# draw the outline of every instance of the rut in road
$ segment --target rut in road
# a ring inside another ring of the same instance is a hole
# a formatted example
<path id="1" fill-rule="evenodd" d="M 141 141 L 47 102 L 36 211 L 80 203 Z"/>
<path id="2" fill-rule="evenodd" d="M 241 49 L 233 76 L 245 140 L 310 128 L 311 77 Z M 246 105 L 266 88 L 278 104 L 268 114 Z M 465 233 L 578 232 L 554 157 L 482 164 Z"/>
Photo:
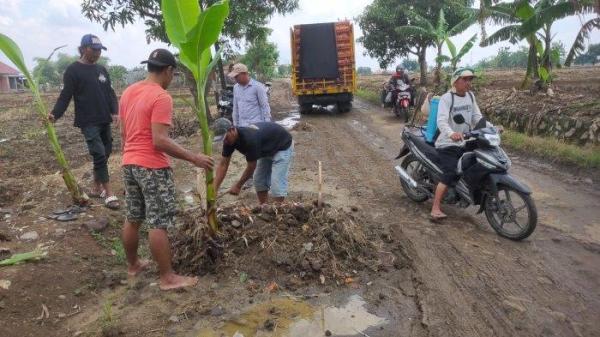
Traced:
<path id="1" fill-rule="evenodd" d="M 416 293 L 413 299 L 422 312 L 422 327 L 414 327 L 412 335 L 449 336 L 589 336 L 600 335 L 600 325 L 597 320 L 600 315 L 600 274 L 597 268 L 600 263 L 600 249 L 595 244 L 584 244 L 566 234 L 541 224 L 529 240 L 522 242 L 514 242 L 495 236 L 483 218 L 469 215 L 474 212 L 453 209 L 450 213 L 451 219 L 441 224 L 432 224 L 427 219 L 430 203 L 418 205 L 405 198 L 393 169 L 390 147 L 399 147 L 399 143 L 380 133 L 373 124 L 371 109 L 356 108 L 352 113 L 338 116 L 302 116 L 316 129 L 305 142 L 309 142 L 306 158 L 323 161 L 328 179 L 349 190 L 355 201 L 379 223 L 382 231 L 389 231 L 411 261 L 414 272 L 413 283 Z M 375 140 L 364 134 L 374 134 L 381 138 Z"/>

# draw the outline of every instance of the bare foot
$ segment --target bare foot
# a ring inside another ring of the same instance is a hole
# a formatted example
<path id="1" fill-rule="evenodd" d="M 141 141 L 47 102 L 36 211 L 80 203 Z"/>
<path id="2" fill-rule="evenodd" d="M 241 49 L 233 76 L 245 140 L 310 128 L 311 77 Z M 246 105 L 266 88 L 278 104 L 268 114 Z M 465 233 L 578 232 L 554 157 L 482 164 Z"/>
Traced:
<path id="1" fill-rule="evenodd" d="M 161 276 L 159 288 L 164 291 L 169 290 L 177 289 L 187 287 L 192 287 L 196 285 L 199 281 L 198 277 L 190 277 L 179 275 L 173 273 L 162 277 Z"/>
<path id="2" fill-rule="evenodd" d="M 143 259 L 138 259 L 136 263 L 132 266 L 128 266 L 128 276 L 134 277 L 136 276 L 143 271 L 150 265 L 151 261 Z"/>

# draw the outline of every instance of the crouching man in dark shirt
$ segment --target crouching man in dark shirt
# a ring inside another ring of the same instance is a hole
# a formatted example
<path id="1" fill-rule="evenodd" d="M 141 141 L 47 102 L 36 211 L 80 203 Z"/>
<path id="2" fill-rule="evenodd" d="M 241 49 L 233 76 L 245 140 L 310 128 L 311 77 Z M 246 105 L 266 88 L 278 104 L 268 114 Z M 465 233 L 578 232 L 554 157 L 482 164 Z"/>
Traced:
<path id="1" fill-rule="evenodd" d="M 228 119 L 220 118 L 213 124 L 213 131 L 216 135 L 215 141 L 223 141 L 222 159 L 217 167 L 215 182 L 215 189 L 217 192 L 225 177 L 229 167 L 231 156 L 236 149 L 246 157 L 247 165 L 239 181 L 232 186 L 227 193 L 238 196 L 243 185 L 249 178 L 253 177 L 255 187 L 259 202 L 263 204 L 267 203 L 269 191 L 274 202 L 283 202 L 288 193 L 288 179 L 290 167 L 293 157 L 294 144 L 291 134 L 280 125 L 272 122 L 260 122 L 252 124 L 247 127 L 234 127 Z"/>
<path id="2" fill-rule="evenodd" d="M 80 59 L 67 67 L 63 79 L 63 88 L 53 110 L 48 114 L 48 119 L 53 122 L 63 116 L 72 98 L 74 99 L 75 114 L 74 126 L 79 127 L 84 137 L 90 154 L 93 158 L 94 186 L 88 195 L 102 198 L 106 207 L 113 209 L 119 208 L 118 198 L 112 193 L 109 183 L 108 160 L 112 150 L 111 122 L 118 122 L 118 102 L 110 81 L 109 75 L 105 67 L 97 64 L 102 49 L 106 50 L 97 37 L 90 34 L 83 36 L 79 47 Z"/>

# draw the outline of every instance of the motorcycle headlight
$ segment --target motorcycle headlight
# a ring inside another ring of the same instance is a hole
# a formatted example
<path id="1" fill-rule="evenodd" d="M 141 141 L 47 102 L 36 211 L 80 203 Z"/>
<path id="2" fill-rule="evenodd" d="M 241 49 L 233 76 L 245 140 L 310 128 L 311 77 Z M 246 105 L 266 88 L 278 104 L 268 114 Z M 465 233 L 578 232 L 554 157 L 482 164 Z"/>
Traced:
<path id="1" fill-rule="evenodd" d="M 484 138 L 489 142 L 490 146 L 492 146 L 496 147 L 500 145 L 501 141 L 501 139 L 499 135 L 497 134 L 484 134 Z"/>

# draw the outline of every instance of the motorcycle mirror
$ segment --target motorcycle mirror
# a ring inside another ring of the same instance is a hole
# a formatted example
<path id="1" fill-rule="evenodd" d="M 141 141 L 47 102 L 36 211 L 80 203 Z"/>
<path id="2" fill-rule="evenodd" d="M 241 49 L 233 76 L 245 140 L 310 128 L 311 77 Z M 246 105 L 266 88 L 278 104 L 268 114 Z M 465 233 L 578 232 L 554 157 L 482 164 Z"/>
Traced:
<path id="1" fill-rule="evenodd" d="M 478 122 L 475 127 L 475 129 L 482 129 L 486 127 L 487 125 L 487 121 L 485 117 L 482 117 Z"/>
<path id="2" fill-rule="evenodd" d="M 457 124 L 464 124 L 465 122 L 464 116 L 461 114 L 457 114 L 452 117 L 453 121 Z"/>

